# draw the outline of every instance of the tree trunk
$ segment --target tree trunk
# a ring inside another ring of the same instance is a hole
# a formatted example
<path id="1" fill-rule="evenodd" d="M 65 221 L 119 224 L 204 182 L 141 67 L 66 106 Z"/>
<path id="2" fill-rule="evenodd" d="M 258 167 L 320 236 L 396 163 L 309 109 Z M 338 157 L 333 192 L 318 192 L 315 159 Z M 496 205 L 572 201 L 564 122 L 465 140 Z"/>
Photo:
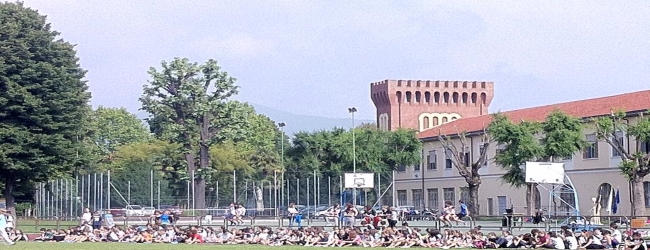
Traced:
<path id="1" fill-rule="evenodd" d="M 3 194 L 5 198 L 6 204 L 6 208 L 11 214 L 14 218 L 14 220 L 18 219 L 17 218 L 16 213 L 15 198 L 13 194 L 15 186 L 15 180 L 11 178 L 6 178 L 5 183 L 5 188 Z M 14 226 L 16 222 L 14 221 Z"/>
<path id="2" fill-rule="evenodd" d="M 475 219 L 479 214 L 480 209 L 479 196 L 479 191 L 480 183 L 468 183 L 468 188 L 469 196 L 468 207 L 471 217 L 472 215 Z"/>
<path id="3" fill-rule="evenodd" d="M 634 203 L 633 204 L 632 211 L 635 218 L 645 218 L 645 209 L 644 190 L 643 181 L 644 177 L 642 176 L 634 175 L 631 181 L 633 198 Z"/>
<path id="4" fill-rule="evenodd" d="M 526 211 L 527 215 L 531 216 L 533 214 L 533 207 L 535 199 L 536 191 L 535 193 L 533 189 L 535 188 L 534 184 L 530 183 L 526 184 Z"/>
<path id="5" fill-rule="evenodd" d="M 210 166 L 209 167 L 210 159 L 209 150 L 210 130 L 210 122 L 209 115 L 206 113 L 199 119 L 200 123 L 200 131 L 199 154 L 199 170 L 207 170 Z M 205 175 L 199 174 L 197 179 L 195 174 L 195 203 L 196 209 L 204 209 L 206 200 L 206 186 Z"/>

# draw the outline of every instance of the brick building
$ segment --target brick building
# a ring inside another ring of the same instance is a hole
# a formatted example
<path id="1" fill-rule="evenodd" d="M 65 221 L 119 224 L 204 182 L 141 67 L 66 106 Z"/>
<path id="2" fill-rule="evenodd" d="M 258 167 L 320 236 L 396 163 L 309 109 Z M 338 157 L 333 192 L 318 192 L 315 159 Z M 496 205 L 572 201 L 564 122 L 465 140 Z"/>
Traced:
<path id="1" fill-rule="evenodd" d="M 492 82 L 463 81 L 394 80 L 386 80 L 371 84 L 371 97 L 377 109 L 377 124 L 380 129 L 393 130 L 401 127 L 423 131 L 438 125 L 461 118 L 473 117 L 487 114 L 489 106 L 492 100 L 494 88 Z"/>
<path id="2" fill-rule="evenodd" d="M 487 109 L 493 97 L 493 82 L 453 82 L 388 80 L 371 84 L 371 97 L 377 108 L 377 124 L 382 129 L 393 130 L 399 127 L 417 129 L 423 144 L 422 165 L 401 167 L 395 173 L 394 193 L 396 205 L 409 205 L 419 208 L 440 209 L 445 200 L 454 203 L 460 199 L 467 200 L 467 184 L 453 165 L 438 137 L 439 133 L 452 136 L 460 132 L 467 132 L 464 152 L 472 162 L 478 158 L 484 144 L 482 134 L 492 118 Z M 552 207 L 549 202 L 549 193 L 540 188 L 534 206 L 561 213 L 577 208 L 584 216 L 589 214 L 594 205 L 592 198 L 597 199 L 602 210 L 600 215 L 607 215 L 607 204 L 614 190 L 620 190 L 621 200 L 619 214 L 627 215 L 631 213 L 629 185 L 627 180 L 622 176 L 618 167 L 621 159 L 617 151 L 603 141 L 599 141 L 596 137 L 593 124 L 586 122 L 584 131 L 587 147 L 570 158 L 557 160 L 564 163 L 566 173 L 573 181 L 576 193 L 563 193 L 561 199 L 569 202 Z M 558 109 L 572 116 L 584 119 L 610 115 L 613 110 L 620 110 L 627 113 L 630 125 L 636 122 L 640 113 L 650 109 L 650 90 L 630 93 L 502 112 L 513 121 L 543 121 L 553 110 Z M 487 149 L 489 161 L 480 169 L 482 183 L 479 196 L 479 212 L 484 215 L 498 215 L 503 213 L 507 207 L 513 206 L 517 212 L 525 212 L 525 189 L 511 188 L 500 179 L 504 172 L 493 160 L 500 145 L 493 144 Z M 629 152 L 650 155 L 650 141 L 639 141 L 621 131 L 615 136 Z M 650 212 L 650 176 L 644 182 L 644 204 Z M 462 144 L 456 136 L 453 142 L 458 147 Z"/>

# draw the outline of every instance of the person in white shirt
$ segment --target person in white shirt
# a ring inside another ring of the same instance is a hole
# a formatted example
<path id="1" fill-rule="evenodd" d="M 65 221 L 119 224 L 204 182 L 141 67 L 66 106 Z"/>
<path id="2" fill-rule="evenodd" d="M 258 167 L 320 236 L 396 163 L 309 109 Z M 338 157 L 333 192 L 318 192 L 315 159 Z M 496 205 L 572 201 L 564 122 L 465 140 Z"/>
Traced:
<path id="1" fill-rule="evenodd" d="M 90 224 L 91 224 L 92 217 L 92 213 L 91 213 L 89 208 L 85 208 L 84 211 L 84 212 L 81 217 L 79 225 Z"/>
<path id="2" fill-rule="evenodd" d="M 565 238 L 568 244 L 568 249 L 573 250 L 574 250 L 578 249 L 579 245 L 577 240 L 573 233 L 569 231 L 564 232 Z"/>
<path id="3" fill-rule="evenodd" d="M 616 247 L 623 242 L 623 239 L 622 234 L 620 230 L 618 230 L 618 226 L 616 223 L 612 223 L 610 226 L 611 230 L 611 236 L 614 240 L 612 243 L 612 247 L 614 248 L 618 248 Z"/>
<path id="4" fill-rule="evenodd" d="M 5 244 L 14 245 L 15 243 L 9 237 L 7 233 L 7 215 L 9 215 L 6 210 L 2 209 L 0 209 L 0 237 L 7 243 Z"/>
<path id="5" fill-rule="evenodd" d="M 239 204 L 241 205 L 237 205 L 235 210 L 236 218 L 236 223 L 240 225 L 243 224 L 244 224 L 243 217 L 244 217 L 246 213 L 246 209 L 243 205 Z"/>
<path id="6" fill-rule="evenodd" d="M 556 249 L 565 249 L 565 244 L 563 238 L 559 236 L 554 232 L 550 232 L 549 235 L 552 246 L 553 247 Z"/>
<path id="7" fill-rule="evenodd" d="M 287 210 L 289 217 L 289 223 L 288 227 L 291 228 L 292 228 L 294 221 L 296 217 L 299 213 L 299 212 L 296 207 L 295 209 L 295 204 L 291 202 Z"/>

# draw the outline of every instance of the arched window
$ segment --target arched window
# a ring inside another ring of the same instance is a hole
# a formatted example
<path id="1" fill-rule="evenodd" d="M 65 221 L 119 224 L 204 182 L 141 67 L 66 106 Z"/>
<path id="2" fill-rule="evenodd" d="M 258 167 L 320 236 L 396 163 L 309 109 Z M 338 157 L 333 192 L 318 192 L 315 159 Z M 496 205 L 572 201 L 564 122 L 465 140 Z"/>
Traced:
<path id="1" fill-rule="evenodd" d="M 560 207 L 559 215 L 572 215 L 574 211 L 576 206 L 575 201 L 575 194 L 572 188 L 566 185 L 564 185 L 561 189 L 560 197 L 562 200 Z"/>
<path id="2" fill-rule="evenodd" d="M 424 129 L 422 130 L 425 130 L 431 127 L 429 127 L 430 122 L 429 121 L 429 117 L 424 117 L 422 122 L 423 124 L 422 128 Z"/>
<path id="3" fill-rule="evenodd" d="M 484 105 L 486 105 L 487 100 L 487 96 L 486 93 L 481 93 L 481 103 Z"/>
<path id="4" fill-rule="evenodd" d="M 472 104 L 476 104 L 477 102 L 477 93 L 472 93 L 471 96 L 471 102 Z"/>
<path id="5" fill-rule="evenodd" d="M 459 103 L 459 94 L 456 92 L 454 92 L 452 98 L 453 96 L 453 103 L 455 104 Z"/>
<path id="6" fill-rule="evenodd" d="M 611 196 L 612 190 L 612 186 L 608 183 L 603 183 L 599 185 L 598 190 L 598 196 L 596 197 L 600 204 L 601 208 L 606 209 L 607 209 L 609 204 L 609 200 Z"/>
<path id="7" fill-rule="evenodd" d="M 449 100 L 450 96 L 448 92 L 444 92 L 443 97 L 443 102 L 445 103 L 449 103 Z"/>
<path id="8" fill-rule="evenodd" d="M 434 92 L 434 102 L 437 104 L 441 103 L 440 102 L 440 93 L 438 92 Z"/>
<path id="9" fill-rule="evenodd" d="M 415 102 L 420 103 L 421 101 L 421 93 L 420 91 L 416 91 L 415 94 Z M 419 80 L 418 83 L 419 85 Z"/>
<path id="10" fill-rule="evenodd" d="M 401 91 L 397 91 L 396 94 L 397 101 L 398 103 L 402 103 L 402 93 Z"/>
<path id="11" fill-rule="evenodd" d="M 426 103 L 430 103 L 431 101 L 431 95 L 429 91 L 426 91 L 425 94 L 425 101 Z"/>
<path id="12" fill-rule="evenodd" d="M 465 91 L 462 95 L 462 102 L 463 104 L 467 104 L 468 102 L 468 95 Z"/>
<path id="13" fill-rule="evenodd" d="M 408 103 L 412 102 L 411 101 L 411 99 L 412 95 L 410 91 L 407 91 L 405 96 L 406 98 L 405 102 Z M 409 83 L 410 85 L 410 82 Z"/>

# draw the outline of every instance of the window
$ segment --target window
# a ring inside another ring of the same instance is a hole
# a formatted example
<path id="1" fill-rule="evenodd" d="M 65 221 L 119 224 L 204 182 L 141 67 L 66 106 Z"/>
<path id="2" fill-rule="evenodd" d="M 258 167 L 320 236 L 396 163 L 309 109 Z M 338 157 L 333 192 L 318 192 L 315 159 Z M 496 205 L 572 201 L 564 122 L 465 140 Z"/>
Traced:
<path id="1" fill-rule="evenodd" d="M 643 184 L 644 190 L 645 206 L 646 208 L 650 208 L 650 182 L 646 181 L 644 181 Z"/>
<path id="2" fill-rule="evenodd" d="M 398 205 L 396 206 L 400 206 L 407 205 L 407 191 L 405 190 L 398 190 L 397 193 L 397 197 Z"/>
<path id="3" fill-rule="evenodd" d="M 417 164 L 413 166 L 413 170 L 415 171 L 419 171 L 421 167 L 419 164 Z"/>
<path id="4" fill-rule="evenodd" d="M 428 198 L 427 200 L 428 204 L 427 205 L 429 209 L 440 209 L 439 200 L 438 188 L 433 188 L 431 189 L 427 189 L 427 194 Z"/>
<path id="5" fill-rule="evenodd" d="M 427 157 L 427 165 L 429 170 L 436 170 L 437 168 L 437 158 L 436 151 L 434 150 L 430 151 Z"/>
<path id="6" fill-rule="evenodd" d="M 445 202 L 449 202 L 453 205 L 455 206 L 456 203 L 455 198 L 455 188 L 443 188 L 443 197 Z"/>
<path id="7" fill-rule="evenodd" d="M 587 145 L 584 150 L 583 154 L 583 158 L 586 159 L 594 159 L 598 158 L 598 142 L 595 134 L 591 134 L 586 136 L 586 139 Z"/>
<path id="8" fill-rule="evenodd" d="M 617 145 L 621 146 L 622 148 L 624 145 L 624 135 L 622 131 L 617 131 L 615 134 L 615 136 L 612 136 L 612 142 L 613 142 Z M 612 147 L 612 157 L 620 157 L 621 155 L 619 151 L 614 147 Z"/>
<path id="9" fill-rule="evenodd" d="M 466 203 L 468 207 L 469 205 L 469 187 L 461 187 L 460 190 L 460 200 L 461 200 Z"/>
<path id="10" fill-rule="evenodd" d="M 564 185 L 561 190 L 560 198 L 564 201 L 560 206 L 560 214 L 568 216 L 572 215 L 575 211 L 575 197 L 574 192 L 572 188 L 566 185 Z"/>
<path id="11" fill-rule="evenodd" d="M 602 183 L 598 188 L 598 194 L 600 198 L 600 206 L 603 208 L 607 208 L 609 200 L 613 190 L 611 184 L 607 183 Z"/>
<path id="12" fill-rule="evenodd" d="M 644 181 L 643 184 L 644 190 L 644 194 L 645 206 L 646 208 L 650 208 L 650 182 L 646 181 Z"/>
<path id="13" fill-rule="evenodd" d="M 480 157 L 482 153 L 483 155 L 484 150 L 488 150 L 488 148 L 486 148 L 487 143 L 480 143 L 479 146 L 479 157 Z M 487 152 L 486 154 L 486 158 L 484 162 L 483 161 L 483 166 L 487 166 L 488 164 L 489 158 Z"/>
<path id="14" fill-rule="evenodd" d="M 412 189 L 411 192 L 412 192 L 413 206 L 417 208 L 422 208 L 424 204 L 423 203 L 423 196 L 422 189 Z"/>
<path id="15" fill-rule="evenodd" d="M 502 153 L 505 149 L 506 151 L 506 145 L 504 144 L 498 144 L 497 147 L 496 152 L 498 153 Z"/>
<path id="16" fill-rule="evenodd" d="M 397 167 L 397 170 L 398 172 L 402 172 L 406 171 L 406 166 L 404 165 L 400 165 Z"/>
<path id="17" fill-rule="evenodd" d="M 467 148 L 463 154 L 461 155 L 464 162 L 465 167 L 469 168 L 472 163 L 471 160 L 470 153 L 468 149 Z"/>
<path id="18" fill-rule="evenodd" d="M 650 141 L 644 141 L 646 142 L 641 141 L 640 144 L 640 152 L 647 153 L 645 154 L 650 154 Z"/>
<path id="19" fill-rule="evenodd" d="M 449 149 L 446 150 L 445 165 L 445 169 L 452 169 L 453 165 L 453 162 L 451 158 L 453 156 L 453 152 Z"/>

